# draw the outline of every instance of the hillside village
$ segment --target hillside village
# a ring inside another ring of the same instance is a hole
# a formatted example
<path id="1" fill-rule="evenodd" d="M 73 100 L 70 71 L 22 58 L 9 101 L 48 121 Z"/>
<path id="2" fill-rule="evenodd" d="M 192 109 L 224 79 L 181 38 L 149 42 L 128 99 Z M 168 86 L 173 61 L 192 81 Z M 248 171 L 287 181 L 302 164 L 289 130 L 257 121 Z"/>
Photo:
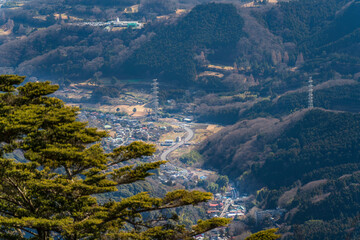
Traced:
<path id="1" fill-rule="evenodd" d="M 168 123 L 170 119 L 160 119 L 156 122 L 146 118 L 136 118 L 129 116 L 119 116 L 119 114 L 87 110 L 82 110 L 78 116 L 78 120 L 88 122 L 90 127 L 95 127 L 107 131 L 109 136 L 101 141 L 105 150 L 110 152 L 113 149 L 122 145 L 127 145 L 135 141 L 143 141 L 156 144 L 158 151 L 156 155 L 144 158 L 140 161 L 154 161 L 158 160 L 162 152 L 180 142 L 184 142 L 180 147 L 184 151 L 192 148 L 194 143 L 189 142 L 185 142 L 185 138 L 188 133 L 181 127 L 185 125 L 195 130 L 197 124 L 186 122 L 184 123 L 178 122 L 177 126 L 172 124 L 172 126 Z M 194 189 L 198 188 L 199 181 L 203 181 L 217 173 L 205 170 L 199 168 L 182 165 L 172 157 L 169 162 L 161 166 L 159 174 L 154 176 L 163 184 L 177 188 Z M 206 209 L 206 213 L 209 218 L 214 217 L 223 217 L 241 220 L 246 219 L 247 210 L 245 206 L 251 199 L 246 196 L 241 196 L 233 184 L 230 184 L 225 192 L 215 194 L 213 200 L 205 204 Z M 224 240 L 231 238 L 226 237 L 226 228 L 219 228 L 207 233 L 197 236 L 196 239 L 204 239 L 204 238 Z M 175 139 L 168 139 L 162 142 L 163 136 L 171 136 L 171 133 L 176 133 Z M 195 132 L 194 138 L 197 137 Z M 190 119 L 185 120 L 190 121 Z"/>

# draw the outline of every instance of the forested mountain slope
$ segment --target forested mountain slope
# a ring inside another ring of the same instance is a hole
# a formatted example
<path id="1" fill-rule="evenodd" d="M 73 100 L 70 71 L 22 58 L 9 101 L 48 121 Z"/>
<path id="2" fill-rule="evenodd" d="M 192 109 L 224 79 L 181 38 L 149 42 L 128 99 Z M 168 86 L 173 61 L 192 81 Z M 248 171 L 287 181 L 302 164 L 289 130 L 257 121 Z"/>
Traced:
<path id="1" fill-rule="evenodd" d="M 10 29 L 12 34 L 8 36 L 0 36 L 0 62 L 3 67 L 12 68 L 13 72 L 41 77 L 49 77 L 55 80 L 66 78 L 73 82 L 86 80 L 95 76 L 115 76 L 119 79 L 140 78 L 148 79 L 158 78 L 165 84 L 190 86 L 210 92 L 223 92 L 240 91 L 250 89 L 263 95 L 283 92 L 304 86 L 304 73 L 317 73 L 318 82 L 327 81 L 337 72 L 350 78 L 360 71 L 359 40 L 359 1 L 341 0 L 303 0 L 284 2 L 271 6 L 248 8 L 238 5 L 214 3 L 198 5 L 187 14 L 177 15 L 174 10 L 162 1 L 157 4 L 163 8 L 168 8 L 169 15 L 159 16 L 169 20 L 157 20 L 156 15 L 147 15 L 145 7 L 151 8 L 151 3 L 141 5 L 138 13 L 128 14 L 124 12 L 125 8 L 139 1 L 98 1 L 86 2 L 33 0 L 15 10 L 9 9 L 2 10 L 0 24 L 4 30 Z M 104 22 L 117 19 L 126 20 L 137 20 L 146 22 L 144 29 L 130 29 L 110 32 L 100 27 L 75 26 L 77 22 Z M 209 71 L 215 71 L 207 67 L 212 64 L 219 65 L 215 75 L 203 75 Z M 231 70 L 220 69 L 224 66 Z M 292 71 L 295 66 L 297 71 Z"/>
<path id="2" fill-rule="evenodd" d="M 238 41 L 243 34 L 242 30 L 243 22 L 235 7 L 231 5 L 219 4 L 212 3 L 205 5 L 200 5 L 196 7 L 186 16 L 177 23 L 173 25 L 167 26 L 158 31 L 156 36 L 149 42 L 136 51 L 134 55 L 129 61 L 127 67 L 130 72 L 136 73 L 149 71 L 153 75 L 163 71 L 165 76 L 168 80 L 180 82 L 190 82 L 195 80 L 196 76 L 196 62 L 194 58 L 196 54 L 200 55 L 201 51 L 206 51 L 206 49 L 210 49 L 215 52 L 222 51 L 229 53 L 235 48 Z M 227 59 L 216 59 L 219 61 L 230 61 L 236 56 L 227 56 Z"/>
<path id="3" fill-rule="evenodd" d="M 350 226 L 351 219 L 356 217 L 360 212 L 357 200 L 360 196 L 359 180 L 360 138 L 360 114 L 334 112 L 315 109 L 295 113 L 280 120 L 259 118 L 252 120 L 245 120 L 223 130 L 208 140 L 200 147 L 199 151 L 207 160 L 206 165 L 232 177 L 237 179 L 240 188 L 251 192 L 260 189 L 257 193 L 257 202 L 265 208 L 274 208 L 281 207 L 286 208 L 289 212 L 284 218 L 285 222 L 292 226 L 296 234 L 304 234 L 303 229 L 320 227 L 320 232 L 331 239 L 338 234 L 343 237 L 345 229 Z M 334 224 L 343 220 L 343 225 L 333 229 L 333 231 L 323 230 L 327 224 Z M 305 222 L 313 219 L 321 220 L 320 225 L 316 225 L 311 222 Z M 316 234 L 312 236 L 305 234 L 310 239 L 320 239 Z"/>

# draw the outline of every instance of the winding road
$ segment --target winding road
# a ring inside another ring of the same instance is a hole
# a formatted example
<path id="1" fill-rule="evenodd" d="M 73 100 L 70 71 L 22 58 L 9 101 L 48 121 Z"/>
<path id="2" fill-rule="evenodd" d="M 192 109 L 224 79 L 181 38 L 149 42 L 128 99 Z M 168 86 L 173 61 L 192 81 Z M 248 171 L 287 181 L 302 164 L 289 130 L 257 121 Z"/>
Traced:
<path id="1" fill-rule="evenodd" d="M 168 157 L 168 155 L 184 144 L 189 141 L 193 138 L 194 134 L 193 130 L 188 127 L 184 125 L 180 125 L 187 133 L 187 135 L 184 140 L 183 140 L 167 149 L 161 154 L 160 159 L 164 161 L 166 161 Z"/>

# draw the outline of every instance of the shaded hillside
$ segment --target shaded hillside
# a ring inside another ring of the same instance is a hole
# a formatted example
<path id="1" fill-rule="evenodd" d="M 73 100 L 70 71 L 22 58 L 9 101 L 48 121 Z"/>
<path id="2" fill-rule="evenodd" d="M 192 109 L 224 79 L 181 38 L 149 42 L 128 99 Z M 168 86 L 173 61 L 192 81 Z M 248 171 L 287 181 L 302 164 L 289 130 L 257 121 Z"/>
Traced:
<path id="1" fill-rule="evenodd" d="M 163 83 L 197 87 L 208 92 L 226 92 L 246 90 L 250 88 L 264 97 L 275 94 L 280 94 L 303 86 L 306 72 L 319 74 L 320 81 L 326 81 L 337 71 L 349 78 L 360 71 L 359 40 L 359 21 L 357 17 L 359 1 L 321 0 L 312 1 L 304 0 L 285 2 L 270 7 L 266 6 L 252 9 L 238 8 L 230 4 L 211 3 L 196 6 L 186 15 L 171 14 L 164 17 L 169 20 L 156 20 L 155 16 L 147 18 L 145 13 L 128 14 L 124 12 L 125 5 L 139 3 L 135 0 L 123 1 L 72 1 L 68 0 L 52 1 L 32 1 L 15 11 L 8 8 L 0 19 L 0 24 L 6 27 L 12 27 L 13 35 L 0 38 L 0 42 L 5 42 L 0 47 L 0 62 L 5 66 L 14 68 L 17 73 L 25 73 L 38 76 L 67 77 L 76 80 L 83 80 L 95 76 L 115 76 L 120 79 L 146 77 L 158 77 Z M 145 28 L 140 30 L 125 30 L 114 32 L 108 32 L 99 27 L 78 27 L 66 25 L 68 23 L 82 21 L 105 21 L 114 20 L 118 15 L 122 19 L 146 21 Z M 209 64 L 229 67 L 230 70 L 208 69 Z M 153 1 L 145 1 L 149 6 L 156 5 Z M 203 73 L 209 71 L 215 71 L 212 76 Z M 297 66 L 299 71 L 293 72 L 293 66 Z M 90 56 L 87 49 L 92 49 Z M 162 0 L 159 5 L 166 4 Z M 305 60 L 301 62 L 303 53 Z"/>
<path id="2" fill-rule="evenodd" d="M 0 59 L 1 67 L 9 67 L 14 68 L 17 73 L 31 75 L 55 78 L 71 78 L 72 81 L 92 77 L 95 73 L 112 75 L 118 68 L 128 57 L 133 51 L 150 38 L 151 34 L 147 35 L 132 30 L 119 32 L 106 32 L 101 29 L 66 25 L 54 25 L 44 30 L 35 32 L 24 38 L 11 41 L 0 46 Z"/>
<path id="3" fill-rule="evenodd" d="M 263 119 L 245 120 L 226 128 L 210 138 L 200 147 L 200 153 L 204 155 L 208 166 L 219 169 L 222 174 L 228 174 L 235 178 L 242 175 L 245 182 L 248 176 L 251 181 L 252 175 L 261 184 L 270 187 L 288 186 L 313 171 L 327 167 L 343 164 L 356 163 L 360 157 L 359 147 L 360 141 L 360 114 L 326 112 L 321 110 L 305 110 L 279 120 L 275 119 Z"/>
<path id="4" fill-rule="evenodd" d="M 256 100 L 248 99 L 239 99 L 234 97 L 226 101 L 214 95 L 207 96 L 198 101 L 198 106 L 195 111 L 198 121 L 210 122 L 214 122 L 226 125 L 233 124 L 241 120 L 248 119 L 255 119 L 261 117 L 273 117 L 280 118 L 297 111 L 307 108 L 308 104 L 308 87 L 304 87 L 297 90 L 287 92 L 276 97 L 265 99 Z M 332 80 L 315 86 L 314 91 L 314 106 L 331 110 L 335 110 L 355 112 L 360 112 L 360 85 L 358 81 L 341 79 L 343 80 Z"/>
<path id="5" fill-rule="evenodd" d="M 291 126 L 282 133 L 275 142 L 266 143 L 271 149 L 272 154 L 267 157 L 263 165 L 254 166 L 252 173 L 255 178 L 270 188 L 278 188 L 282 186 L 288 186 L 300 179 L 305 175 L 313 171 L 327 167 L 333 167 L 344 164 L 359 162 L 360 156 L 360 114 L 324 112 L 315 110 L 307 113 L 302 119 Z"/>
<path id="6" fill-rule="evenodd" d="M 237 42 L 243 34 L 242 29 L 243 21 L 236 9 L 233 5 L 211 3 L 213 4 L 201 5 L 196 7 L 186 16 L 177 23 L 173 25 L 166 26 L 156 32 L 156 36 L 149 42 L 136 51 L 134 55 L 125 66 L 127 74 L 137 74 L 146 73 L 153 76 L 157 76 L 162 72 L 162 77 L 171 82 L 175 81 L 183 84 L 194 81 L 197 73 L 197 68 L 195 58 L 195 54 L 199 54 L 207 49 L 214 51 L 214 54 L 224 51 L 231 54 L 231 49 L 235 48 Z M 219 62 L 228 61 L 231 56 L 227 56 L 227 59 L 217 59 Z"/>
<path id="7" fill-rule="evenodd" d="M 337 112 L 332 112 L 315 109 L 295 113 L 281 120 L 260 118 L 252 120 L 245 120 L 224 129 L 207 140 L 199 149 L 205 160 L 205 165 L 236 178 L 240 189 L 251 192 L 256 192 L 256 198 L 258 206 L 267 209 L 284 208 L 288 211 L 281 221 L 291 227 L 282 230 L 291 234 L 284 239 L 344 239 L 352 235 L 354 223 L 357 223 L 360 212 L 359 200 L 360 196 L 360 114 Z"/>
<path id="8" fill-rule="evenodd" d="M 360 21 L 359 17 L 360 9 L 360 1 L 355 1 L 348 6 L 347 6 L 336 14 L 334 21 L 329 24 L 325 29 L 323 29 L 313 37 L 313 41 L 314 47 L 320 47 L 319 51 L 326 51 L 335 52 L 339 50 L 344 51 L 353 47 L 358 46 L 353 50 L 357 49 L 357 52 L 345 51 L 349 54 L 352 54 L 356 56 L 360 56 L 359 49 L 359 38 L 356 38 L 360 29 Z M 351 47 L 343 41 L 352 42 Z"/>
<path id="9" fill-rule="evenodd" d="M 284 239 L 307 239 L 311 240 L 336 239 L 358 239 L 360 206 L 359 204 L 360 192 L 360 173 L 353 170 L 360 168 L 357 163 L 357 167 L 350 170 L 344 175 L 337 178 L 331 178 L 315 181 L 302 185 L 298 185 L 288 191 L 283 190 L 263 191 L 257 198 L 268 207 L 275 207 L 279 206 L 288 210 L 288 213 L 284 216 L 284 221 L 291 226 L 288 230 L 293 235 L 289 235 Z M 343 170 L 343 167 L 337 167 L 333 170 Z M 294 196 L 291 192 L 295 192 Z"/>
<path id="10" fill-rule="evenodd" d="M 272 32 L 283 37 L 285 42 L 291 42 L 300 43 L 317 31 L 327 25 L 327 22 L 333 20 L 337 11 L 349 1 L 343 0 L 300 0 L 298 1 L 280 2 L 278 6 L 273 8 L 264 14 L 264 19 L 266 24 Z"/>
<path id="11" fill-rule="evenodd" d="M 305 67 L 305 71 L 312 71 L 317 68 L 322 68 L 326 67 L 344 74 L 353 74 L 360 71 L 359 33 L 360 29 L 360 22 L 359 18 L 360 4 L 358 0 L 353 1 L 347 0 L 300 0 L 300 1 L 281 2 L 278 7 L 275 7 L 261 16 L 262 21 L 271 31 L 277 35 L 282 36 L 285 42 L 290 42 L 294 43 L 298 46 L 297 51 L 305 53 L 305 58 L 309 61 Z"/>
<path id="12" fill-rule="evenodd" d="M 291 122 L 302 117 L 306 111 L 304 111 L 295 113 L 288 117 L 281 120 L 274 118 L 258 118 L 251 120 L 244 120 L 225 128 L 216 134 L 210 137 L 200 146 L 199 151 L 204 157 L 205 161 L 205 166 L 218 170 L 221 174 L 225 174 L 234 178 L 238 177 L 248 170 L 256 163 L 263 163 L 271 150 L 267 145 L 276 140 L 276 139 Z"/>
<path id="13" fill-rule="evenodd" d="M 281 117 L 291 113 L 308 107 L 308 89 L 305 87 L 302 91 L 285 94 L 275 99 L 262 101 L 245 111 L 239 114 L 239 119 L 253 118 L 271 116 Z M 317 107 L 331 110 L 335 110 L 355 112 L 360 112 L 360 84 L 355 82 L 352 84 L 341 86 L 335 86 L 322 89 L 315 89 L 314 94 L 314 105 Z M 344 84 L 347 81 L 343 80 Z"/>

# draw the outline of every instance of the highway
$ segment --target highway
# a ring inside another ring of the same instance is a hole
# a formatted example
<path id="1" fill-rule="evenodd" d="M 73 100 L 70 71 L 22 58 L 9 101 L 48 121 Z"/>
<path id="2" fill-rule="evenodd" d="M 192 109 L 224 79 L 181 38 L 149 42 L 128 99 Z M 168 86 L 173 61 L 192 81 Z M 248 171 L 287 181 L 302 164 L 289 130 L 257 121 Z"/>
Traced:
<path id="1" fill-rule="evenodd" d="M 187 133 L 186 137 L 183 140 L 167 149 L 161 154 L 160 159 L 164 161 L 166 161 L 168 157 L 168 155 L 184 144 L 189 141 L 193 138 L 194 134 L 193 130 L 188 127 L 184 125 L 180 125 Z"/>

